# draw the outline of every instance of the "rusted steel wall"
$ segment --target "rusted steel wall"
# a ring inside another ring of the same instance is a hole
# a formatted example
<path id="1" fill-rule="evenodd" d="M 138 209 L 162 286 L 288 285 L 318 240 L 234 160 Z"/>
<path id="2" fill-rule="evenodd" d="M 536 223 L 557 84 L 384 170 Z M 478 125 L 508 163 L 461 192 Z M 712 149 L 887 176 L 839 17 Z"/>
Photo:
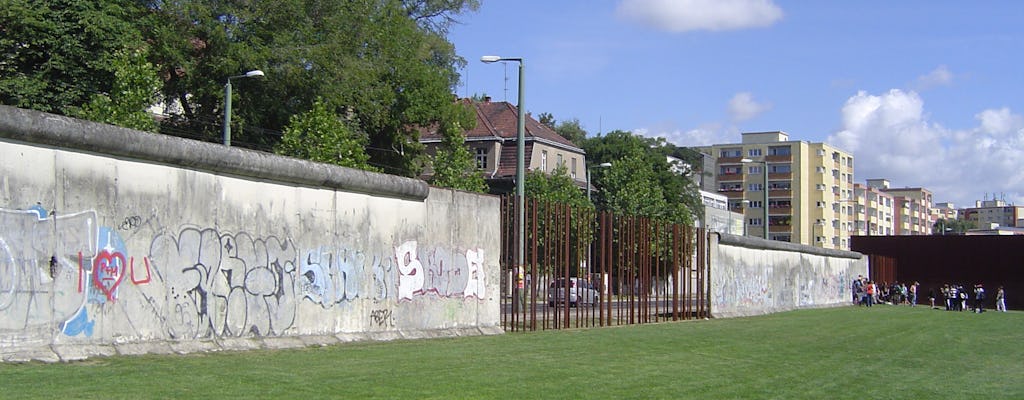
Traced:
<path id="1" fill-rule="evenodd" d="M 949 235 L 945 236 L 853 236 L 850 249 L 867 255 L 892 257 L 895 261 L 895 280 L 901 282 L 920 282 L 918 304 L 928 304 L 928 293 L 933 290 L 937 293 L 942 284 L 960 284 L 971 289 L 975 284 L 982 283 L 987 293 L 986 308 L 994 308 L 996 290 L 1000 286 L 1005 286 L 1007 307 L 1011 309 L 1024 309 L 1024 242 L 1024 236 L 972 236 Z"/>
<path id="2" fill-rule="evenodd" d="M 525 256 L 523 262 L 517 262 L 516 214 L 512 197 L 505 197 L 502 209 L 502 258 L 502 322 L 507 331 L 555 329 L 633 324 L 708 317 L 703 268 L 697 267 L 694 251 L 696 228 L 659 222 L 644 218 L 623 216 L 526 199 Z"/>

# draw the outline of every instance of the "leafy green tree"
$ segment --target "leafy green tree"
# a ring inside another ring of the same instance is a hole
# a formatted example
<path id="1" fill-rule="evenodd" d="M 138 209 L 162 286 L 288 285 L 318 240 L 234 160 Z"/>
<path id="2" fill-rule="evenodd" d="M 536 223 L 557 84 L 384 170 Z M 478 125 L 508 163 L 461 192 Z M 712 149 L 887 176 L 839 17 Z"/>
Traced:
<path id="1" fill-rule="evenodd" d="M 125 0 L 91 1 L 87 0 L 55 0 L 43 1 L 21 0 L 5 0 L 0 3 L 0 103 L 7 105 L 66 115 L 73 108 L 82 107 L 97 94 L 112 94 L 114 84 L 120 81 L 114 77 L 117 52 L 127 49 L 137 49 L 143 47 L 142 36 L 134 24 L 145 12 L 137 2 Z"/>
<path id="2" fill-rule="evenodd" d="M 454 113 L 451 117 L 442 121 L 439 131 L 442 137 L 442 141 L 433 160 L 434 175 L 431 183 L 436 186 L 481 193 L 485 192 L 487 188 L 484 178 L 476 167 L 476 160 L 465 144 L 465 132 L 471 128 L 475 122 L 471 109 L 464 107 L 453 108 Z"/>
<path id="3" fill-rule="evenodd" d="M 94 94 L 90 102 L 79 109 L 72 108 L 71 115 L 93 121 L 107 123 L 133 129 L 156 132 L 157 123 L 146 109 L 154 103 L 161 84 L 154 67 L 146 60 L 146 50 L 123 50 L 118 52 L 113 60 L 114 74 L 113 88 L 109 94 Z"/>
<path id="4" fill-rule="evenodd" d="M 600 188 L 597 198 L 599 207 L 617 212 L 660 219 L 671 222 L 689 224 L 693 222 L 694 210 L 700 210 L 698 192 L 692 177 L 693 171 L 699 168 L 687 168 L 670 162 L 669 157 L 687 156 L 685 151 L 668 144 L 662 139 L 643 138 L 624 131 L 614 131 L 605 135 L 586 139 L 581 146 L 586 150 L 590 164 L 611 163 L 612 167 L 599 169 L 593 175 L 594 185 Z"/>
<path id="5" fill-rule="evenodd" d="M 593 205 L 580 188 L 570 176 L 567 167 L 563 164 L 558 166 L 549 175 L 539 171 L 530 171 L 526 174 L 524 184 L 525 195 L 542 201 L 567 204 L 575 208 L 593 209 Z"/>
<path id="6" fill-rule="evenodd" d="M 575 118 L 569 121 L 562 121 L 558 123 L 554 129 L 559 135 L 579 146 L 587 136 L 587 132 L 580 126 L 580 121 Z"/>
<path id="7" fill-rule="evenodd" d="M 956 235 L 964 234 L 969 230 L 977 227 L 975 222 L 971 221 L 956 219 L 950 219 L 940 218 L 933 224 L 932 229 L 933 235 L 953 234 Z"/>
<path id="8" fill-rule="evenodd" d="M 286 128 L 282 140 L 274 150 L 279 154 L 353 168 L 375 171 L 368 163 L 369 158 L 364 149 L 366 137 L 360 133 L 328 108 L 325 102 L 317 100 L 310 111 L 294 116 Z"/>

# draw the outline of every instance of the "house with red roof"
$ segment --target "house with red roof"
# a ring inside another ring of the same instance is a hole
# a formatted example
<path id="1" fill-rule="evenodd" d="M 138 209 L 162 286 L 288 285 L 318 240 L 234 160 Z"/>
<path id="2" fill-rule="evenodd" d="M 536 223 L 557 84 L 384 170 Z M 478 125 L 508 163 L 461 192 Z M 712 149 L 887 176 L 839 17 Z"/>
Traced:
<path id="1" fill-rule="evenodd" d="M 483 101 L 465 99 L 459 100 L 473 107 L 477 122 L 474 128 L 466 132 L 465 142 L 475 157 L 477 168 L 484 174 L 491 193 L 497 194 L 508 193 L 515 191 L 518 108 L 507 102 L 491 102 L 489 97 L 485 97 Z M 549 127 L 534 119 L 528 114 L 525 118 L 525 144 L 524 165 L 527 171 L 543 171 L 550 174 L 559 165 L 565 165 L 568 173 L 581 188 L 586 188 L 586 167 L 584 150 L 563 137 Z M 420 140 L 426 147 L 427 154 L 434 155 L 442 139 L 435 130 L 421 132 Z M 424 173 L 427 179 L 433 174 L 429 168 Z"/>

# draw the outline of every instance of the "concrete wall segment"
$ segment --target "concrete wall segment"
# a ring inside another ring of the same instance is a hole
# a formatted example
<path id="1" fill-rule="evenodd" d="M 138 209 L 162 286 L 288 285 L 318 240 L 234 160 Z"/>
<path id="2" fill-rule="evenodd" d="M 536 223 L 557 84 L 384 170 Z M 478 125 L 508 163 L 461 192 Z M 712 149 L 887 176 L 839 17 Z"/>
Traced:
<path id="1" fill-rule="evenodd" d="M 316 187 L 297 169 L 284 179 L 245 176 L 264 166 L 294 165 L 297 160 L 203 144 L 198 149 L 259 161 L 229 173 L 196 157 L 173 166 L 174 157 L 149 160 L 150 153 L 128 154 L 97 134 L 156 136 L 0 106 L 0 166 L 4 171 L 0 197 L 0 360 L 70 360 L 113 353 L 178 352 L 304 345 L 304 337 L 356 337 L 378 339 L 433 336 L 447 332 L 499 332 L 499 198 L 435 188 L 400 178 L 369 174 L 364 182 L 374 182 L 376 194 L 351 189 L 351 182 Z M 185 149 L 163 149 L 165 154 L 191 154 L 194 144 L 167 137 Z M 348 169 L 328 167 L 325 171 L 346 176 Z M 11 129 L 11 116 L 24 124 Z M 61 148 L 64 138 L 76 144 Z"/>

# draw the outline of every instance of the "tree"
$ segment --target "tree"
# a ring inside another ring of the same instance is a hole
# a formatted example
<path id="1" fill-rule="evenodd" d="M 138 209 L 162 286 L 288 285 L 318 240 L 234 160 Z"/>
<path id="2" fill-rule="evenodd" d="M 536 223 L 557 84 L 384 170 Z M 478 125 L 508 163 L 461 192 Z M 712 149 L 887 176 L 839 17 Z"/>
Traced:
<path id="1" fill-rule="evenodd" d="M 485 192 L 487 188 L 484 178 L 478 170 L 474 157 L 465 145 L 465 132 L 472 128 L 475 121 L 471 110 L 466 107 L 453 108 L 454 114 L 442 121 L 439 131 L 442 137 L 442 141 L 433 160 L 434 175 L 431 183 L 436 186 L 481 193 Z"/>
<path id="2" fill-rule="evenodd" d="M 575 118 L 570 121 L 563 121 L 557 124 L 557 125 L 554 129 L 558 134 L 576 145 L 580 145 L 587 136 L 587 132 L 581 127 L 578 119 Z"/>
<path id="3" fill-rule="evenodd" d="M 961 235 L 967 232 L 968 230 L 976 228 L 976 222 L 957 219 L 950 219 L 940 218 L 933 224 L 932 229 L 933 235 L 941 235 L 948 234 Z"/>
<path id="4" fill-rule="evenodd" d="M 594 185 L 600 188 L 597 197 L 599 207 L 617 212 L 654 218 L 677 223 L 692 224 L 694 210 L 700 210 L 699 196 L 692 178 L 695 168 L 685 168 L 669 162 L 668 156 L 685 156 L 686 152 L 667 143 L 662 139 L 643 138 L 624 131 L 614 131 L 605 135 L 584 140 L 582 148 L 587 152 L 590 164 L 611 163 L 611 168 L 603 168 L 593 176 Z"/>
<path id="5" fill-rule="evenodd" d="M 364 152 L 366 137 L 328 108 L 324 101 L 317 100 L 310 111 L 294 116 L 285 130 L 282 140 L 274 150 L 279 154 L 353 168 L 375 171 L 368 163 L 369 156 Z"/>
<path id="6" fill-rule="evenodd" d="M 149 2 L 150 9 L 164 24 L 146 24 L 146 37 L 160 44 L 154 57 L 167 81 L 163 96 L 181 102 L 185 114 L 176 127 L 204 130 L 207 137 L 218 137 L 224 78 L 258 68 L 267 73 L 267 79 L 257 85 L 238 81 L 246 95 L 240 96 L 233 113 L 239 124 L 263 129 L 240 131 L 235 140 L 240 144 L 255 147 L 272 146 L 279 139 L 270 133 L 282 129 L 292 115 L 309 110 L 317 97 L 345 112 L 346 120 L 367 135 L 370 164 L 396 175 L 417 176 L 425 162 L 422 146 L 418 140 L 418 127 L 436 125 L 452 106 L 451 91 L 458 79 L 455 67 L 463 63 L 443 34 L 454 15 L 476 6 L 477 1 L 441 0 L 354 0 L 342 2 L 313 2 L 302 0 L 286 0 L 270 2 L 225 2 L 213 0 L 187 0 L 176 2 Z"/>
<path id="7" fill-rule="evenodd" d="M 70 115 L 93 121 L 107 123 L 133 129 L 156 132 L 158 124 L 146 110 L 155 100 L 161 84 L 152 65 L 146 59 L 146 50 L 123 50 L 118 52 L 113 60 L 114 74 L 113 88 L 109 94 L 93 94 L 91 101 L 80 108 L 71 107 Z"/>
<path id="8" fill-rule="evenodd" d="M 4 0 L 0 6 L 0 104 L 68 115 L 69 110 L 84 106 L 97 94 L 112 94 L 115 82 L 115 61 L 120 51 L 143 48 L 142 36 L 134 24 L 145 12 L 135 1 L 121 0 L 98 1 L 70 0 L 31 1 L 27 0 Z"/>
<path id="9" fill-rule="evenodd" d="M 567 167 L 562 164 L 549 174 L 539 171 L 529 171 L 526 175 L 524 183 L 524 190 L 527 197 L 535 198 L 542 201 L 567 204 L 575 208 L 593 209 L 593 205 L 569 175 Z"/>

